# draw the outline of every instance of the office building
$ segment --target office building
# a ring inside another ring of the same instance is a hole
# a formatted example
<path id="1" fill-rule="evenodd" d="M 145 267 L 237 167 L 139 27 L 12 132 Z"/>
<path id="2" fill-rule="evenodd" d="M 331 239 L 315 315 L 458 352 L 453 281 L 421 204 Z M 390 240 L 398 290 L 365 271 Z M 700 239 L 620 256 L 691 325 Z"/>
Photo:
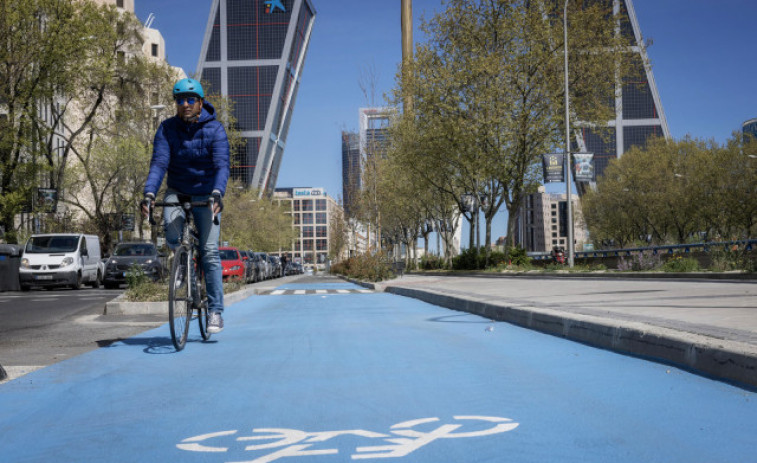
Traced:
<path id="1" fill-rule="evenodd" d="M 559 247 L 567 250 L 568 238 L 567 203 L 565 194 L 547 194 L 544 187 L 539 187 L 538 192 L 526 196 L 516 219 L 515 234 L 515 243 L 529 252 L 547 252 Z M 577 195 L 572 195 L 572 203 L 575 225 L 574 241 L 577 249 L 581 249 L 586 240 L 587 236 L 583 223 L 580 203 Z"/>
<path id="2" fill-rule="evenodd" d="M 354 211 L 354 205 L 358 198 L 359 193 L 362 187 L 361 176 L 361 166 L 360 141 L 358 133 L 342 131 L 342 172 L 343 186 L 342 199 L 345 212 L 349 217 Z"/>
<path id="3" fill-rule="evenodd" d="M 745 121 L 742 125 L 742 133 L 746 142 L 746 137 L 750 134 L 753 138 L 757 139 L 757 118 L 756 118 Z"/>
<path id="4" fill-rule="evenodd" d="M 278 254 L 287 254 L 293 261 L 308 265 L 317 264 L 322 267 L 327 262 L 330 249 L 332 248 L 332 241 L 336 239 L 334 227 L 335 221 L 343 219 L 343 212 L 335 200 L 326 194 L 323 188 L 276 188 L 273 194 L 273 199 L 283 206 L 285 211 L 292 215 L 292 226 L 297 232 L 298 239 L 293 242 L 290 249 L 282 249 Z M 346 246 L 342 252 L 346 252 Z"/>
<path id="5" fill-rule="evenodd" d="M 237 127 L 243 138 L 242 146 L 231 161 L 231 177 L 250 187 L 259 189 L 261 193 L 273 193 L 286 143 L 289 128 L 316 12 L 311 0 L 213 0 L 198 64 L 199 77 L 208 87 L 208 93 L 219 93 L 229 98 L 233 104 Z"/>
<path id="6" fill-rule="evenodd" d="M 359 133 L 360 153 L 362 158 L 366 160 L 373 156 L 385 156 L 389 141 L 389 128 L 392 114 L 389 108 L 373 107 L 359 109 Z"/>
<path id="7" fill-rule="evenodd" d="M 648 57 L 638 21 L 633 5 L 633 0 L 611 0 L 616 14 L 620 16 L 621 32 L 635 42 L 636 47 L 631 47 L 630 51 L 635 54 L 634 63 L 638 72 L 636 79 L 624 81 L 613 102 L 615 110 L 615 119 L 608 122 L 607 127 L 599 131 L 610 131 L 603 136 L 595 129 L 587 127 L 577 127 L 580 133 L 578 150 L 594 154 L 596 177 L 601 175 L 611 159 L 620 157 L 633 146 L 645 146 L 647 139 L 651 136 L 670 137 L 670 133 Z"/>

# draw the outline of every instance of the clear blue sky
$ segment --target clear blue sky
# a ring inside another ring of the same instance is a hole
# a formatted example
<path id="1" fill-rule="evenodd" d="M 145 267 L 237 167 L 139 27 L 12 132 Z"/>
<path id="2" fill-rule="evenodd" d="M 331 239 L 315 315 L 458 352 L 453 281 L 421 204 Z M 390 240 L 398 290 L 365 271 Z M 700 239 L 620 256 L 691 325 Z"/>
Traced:
<path id="1" fill-rule="evenodd" d="M 368 70 L 376 76 L 378 102 L 393 86 L 396 69 L 401 56 L 400 37 L 400 0 L 313 0 L 317 13 L 288 140 L 278 180 L 278 187 L 306 186 L 323 187 L 333 198 L 341 195 L 341 130 L 356 130 L 358 123 L 358 108 L 369 104 L 359 87 L 360 76 Z M 654 41 L 648 51 L 670 129 L 675 139 L 686 135 L 723 142 L 746 120 L 757 116 L 757 59 L 753 54 L 757 0 L 635 0 L 634 5 L 643 36 Z M 166 41 L 168 61 L 173 65 L 183 67 L 190 76 L 196 69 L 211 4 L 211 0 L 135 0 L 137 15 L 143 22 L 152 11 L 156 16 L 153 26 L 161 31 Z M 422 15 L 428 17 L 443 9 L 443 0 L 413 0 L 413 9 L 416 41 L 422 40 L 418 27 Z M 500 214 L 494 223 L 493 237 L 505 235 L 506 214 Z M 549 191 L 564 191 L 563 184 L 550 184 Z"/>

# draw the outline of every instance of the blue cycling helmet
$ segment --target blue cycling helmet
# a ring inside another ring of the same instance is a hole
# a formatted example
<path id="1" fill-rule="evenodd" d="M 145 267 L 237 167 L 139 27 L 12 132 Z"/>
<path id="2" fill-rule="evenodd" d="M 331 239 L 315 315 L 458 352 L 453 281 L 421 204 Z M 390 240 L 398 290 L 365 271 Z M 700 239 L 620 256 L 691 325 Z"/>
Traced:
<path id="1" fill-rule="evenodd" d="M 200 83 L 196 80 L 189 78 L 179 80 L 174 86 L 173 89 L 173 96 L 175 97 L 181 94 L 194 94 L 200 97 L 200 98 L 204 98 L 204 92 L 202 87 Z"/>

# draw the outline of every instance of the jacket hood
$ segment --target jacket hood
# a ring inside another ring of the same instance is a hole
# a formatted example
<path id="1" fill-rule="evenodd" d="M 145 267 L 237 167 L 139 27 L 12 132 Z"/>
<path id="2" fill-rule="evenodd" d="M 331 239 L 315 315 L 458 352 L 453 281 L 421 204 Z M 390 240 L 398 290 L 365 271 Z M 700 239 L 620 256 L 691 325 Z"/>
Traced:
<path id="1" fill-rule="evenodd" d="M 208 101 L 203 99 L 203 106 L 198 122 L 207 122 L 216 119 L 215 110 L 214 106 Z"/>

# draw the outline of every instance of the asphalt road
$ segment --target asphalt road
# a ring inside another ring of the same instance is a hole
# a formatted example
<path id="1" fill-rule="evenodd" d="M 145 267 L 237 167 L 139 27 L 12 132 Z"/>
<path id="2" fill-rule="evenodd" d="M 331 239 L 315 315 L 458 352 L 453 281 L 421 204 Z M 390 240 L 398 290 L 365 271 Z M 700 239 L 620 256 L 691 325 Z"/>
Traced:
<path id="1" fill-rule="evenodd" d="M 391 294 L 371 292 L 347 283 L 317 278 L 279 286 L 266 295 L 253 296 L 226 308 L 226 330 L 203 343 L 195 328 L 184 351 L 175 353 L 164 325 L 0 385 L 0 446 L 7 461 L 57 461 L 338 462 L 390 459 L 401 462 L 622 462 L 708 463 L 752 461 L 757 453 L 757 397 L 754 393 L 667 366 L 590 347 L 553 336 Z"/>
<path id="2" fill-rule="evenodd" d="M 0 363 L 11 378 L 76 356 L 109 344 L 115 340 L 127 338 L 166 322 L 164 317 L 149 316 L 127 317 L 102 316 L 105 303 L 121 294 L 122 290 L 87 289 L 76 290 L 67 289 L 51 290 L 32 290 L 28 292 L 0 292 Z"/>

